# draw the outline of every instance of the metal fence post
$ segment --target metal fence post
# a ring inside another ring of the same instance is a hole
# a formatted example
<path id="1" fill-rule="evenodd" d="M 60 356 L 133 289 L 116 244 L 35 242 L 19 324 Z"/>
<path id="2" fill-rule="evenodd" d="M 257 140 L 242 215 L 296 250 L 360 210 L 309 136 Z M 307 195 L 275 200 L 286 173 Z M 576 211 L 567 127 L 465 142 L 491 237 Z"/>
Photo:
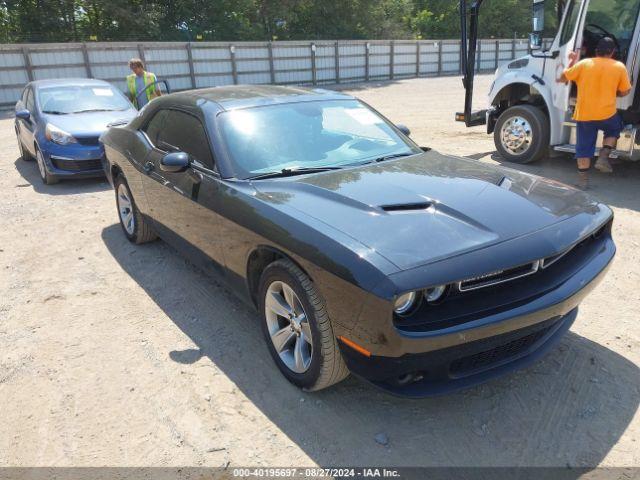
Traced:
<path id="1" fill-rule="evenodd" d="M 335 69 L 336 83 L 339 84 L 340 82 L 340 75 L 339 54 L 339 43 L 336 39 L 336 41 L 334 45 L 334 51 Z"/>
<path id="2" fill-rule="evenodd" d="M 273 48 L 272 41 L 269 41 L 267 45 L 268 49 L 269 66 L 270 80 L 271 84 L 275 84 L 275 72 L 274 67 Z"/>
<path id="3" fill-rule="evenodd" d="M 459 74 L 462 74 L 463 72 L 463 57 L 461 53 L 461 49 L 464 48 L 466 48 L 466 45 L 463 46 L 461 40 L 458 40 L 459 47 L 457 52 L 459 61 Z"/>
<path id="4" fill-rule="evenodd" d="M 370 50 L 370 42 L 366 42 L 365 45 L 365 81 L 369 82 L 370 78 L 370 56 L 369 58 Z"/>
<path id="5" fill-rule="evenodd" d="M 516 51 L 516 41 L 515 36 L 512 40 L 511 58 L 511 59 L 515 59 Z"/>
<path id="6" fill-rule="evenodd" d="M 482 40 L 478 40 L 477 44 L 477 48 L 476 67 L 476 71 L 479 72 L 481 71 L 481 65 L 482 45 Z"/>
<path id="7" fill-rule="evenodd" d="M 232 70 L 233 82 L 235 84 L 239 83 L 238 82 L 238 78 L 236 61 L 235 52 L 235 45 L 231 44 L 229 47 L 230 57 Z"/>
<path id="8" fill-rule="evenodd" d="M 191 82 L 191 84 L 192 88 L 196 88 L 196 83 L 194 66 L 193 59 L 192 50 L 192 46 L 191 42 L 187 42 L 186 45 L 189 67 L 189 71 Z"/>
<path id="9" fill-rule="evenodd" d="M 495 43 L 495 69 L 497 70 L 499 62 L 499 51 L 500 45 L 499 40 L 496 40 Z"/>
<path id="10" fill-rule="evenodd" d="M 86 43 L 82 43 L 82 50 L 83 58 L 86 74 L 88 78 L 92 78 L 92 72 L 89 60 L 88 52 Z"/>
<path id="11" fill-rule="evenodd" d="M 391 80 L 394 78 L 394 51 L 395 47 L 394 42 L 392 39 L 390 42 L 390 46 L 389 63 L 390 61 L 389 70 L 389 76 Z"/>
<path id="12" fill-rule="evenodd" d="M 24 62 L 25 67 L 27 71 L 28 80 L 30 81 L 34 81 L 33 68 L 30 59 L 28 46 L 24 46 L 22 49 Z"/>
<path id="13" fill-rule="evenodd" d="M 310 45 L 311 62 L 312 78 L 312 83 L 313 85 L 317 85 L 317 80 L 316 59 L 316 44 L 312 42 Z"/>
<path id="14" fill-rule="evenodd" d="M 442 40 L 438 42 L 437 41 L 438 53 L 438 59 L 437 72 L 438 76 L 440 76 L 442 72 L 442 52 L 443 48 L 442 46 L 443 42 Z"/>
<path id="15" fill-rule="evenodd" d="M 415 74 L 416 72 L 416 77 L 420 77 L 420 40 L 416 41 L 416 67 Z"/>
<path id="16" fill-rule="evenodd" d="M 142 44 L 138 44 L 137 46 L 139 57 L 142 61 L 146 68 L 146 60 L 144 51 L 144 47 Z"/>

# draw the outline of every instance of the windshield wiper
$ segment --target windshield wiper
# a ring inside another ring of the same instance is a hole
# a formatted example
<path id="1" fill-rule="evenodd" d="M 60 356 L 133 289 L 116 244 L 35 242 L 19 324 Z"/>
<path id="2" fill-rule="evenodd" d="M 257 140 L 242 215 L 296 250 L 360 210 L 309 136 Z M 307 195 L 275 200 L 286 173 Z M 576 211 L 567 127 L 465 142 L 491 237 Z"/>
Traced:
<path id="1" fill-rule="evenodd" d="M 47 114 L 60 115 L 65 115 L 69 113 L 70 112 L 64 112 L 58 111 L 52 110 L 54 111 L 49 110 L 45 110 L 41 113 Z"/>
<path id="2" fill-rule="evenodd" d="M 371 162 L 381 162 L 392 159 L 397 158 L 411 156 L 416 155 L 416 153 L 412 152 L 401 152 L 403 153 L 398 153 L 390 154 L 375 158 L 375 159 L 371 160 Z"/>
<path id="3" fill-rule="evenodd" d="M 75 111 L 71 113 L 77 114 L 78 113 L 97 112 L 104 112 L 117 111 L 121 111 L 123 110 L 115 109 L 87 109 L 85 110 Z"/>
<path id="4" fill-rule="evenodd" d="M 289 168 L 285 168 L 279 171 L 271 172 L 266 173 L 251 177 L 247 178 L 250 180 L 264 179 L 269 178 L 286 177 L 305 174 L 312 173 L 317 173 L 326 171 L 337 170 L 341 169 L 343 167 L 329 166 L 324 167 L 309 167 Z"/>

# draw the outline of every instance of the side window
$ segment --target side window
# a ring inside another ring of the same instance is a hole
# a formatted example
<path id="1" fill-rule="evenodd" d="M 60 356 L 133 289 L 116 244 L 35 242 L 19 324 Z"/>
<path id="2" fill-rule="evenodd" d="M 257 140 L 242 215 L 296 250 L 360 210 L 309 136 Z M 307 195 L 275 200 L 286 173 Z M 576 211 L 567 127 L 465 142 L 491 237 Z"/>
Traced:
<path id="1" fill-rule="evenodd" d="M 149 139 L 154 146 L 158 146 L 158 138 L 159 134 L 163 128 L 165 123 L 168 111 L 166 110 L 160 110 L 155 114 L 145 128 L 142 129 L 146 134 Z"/>
<path id="2" fill-rule="evenodd" d="M 182 151 L 188 153 L 196 160 L 203 164 L 206 168 L 213 169 L 214 164 L 208 139 L 203 125 L 197 118 L 189 114 L 175 110 L 166 110 L 167 117 L 162 129 L 159 133 L 157 147 L 163 150 L 169 150 Z"/>
<path id="3" fill-rule="evenodd" d="M 34 101 L 33 90 L 29 87 L 27 94 L 26 102 L 25 103 L 26 109 L 27 109 L 31 112 L 35 111 L 34 105 Z"/>
<path id="4" fill-rule="evenodd" d="M 573 36 L 578 19 L 580 11 L 580 6 L 574 1 L 572 1 L 569 6 L 565 22 L 563 26 L 561 35 L 560 40 L 560 46 L 562 46 L 569 42 Z"/>

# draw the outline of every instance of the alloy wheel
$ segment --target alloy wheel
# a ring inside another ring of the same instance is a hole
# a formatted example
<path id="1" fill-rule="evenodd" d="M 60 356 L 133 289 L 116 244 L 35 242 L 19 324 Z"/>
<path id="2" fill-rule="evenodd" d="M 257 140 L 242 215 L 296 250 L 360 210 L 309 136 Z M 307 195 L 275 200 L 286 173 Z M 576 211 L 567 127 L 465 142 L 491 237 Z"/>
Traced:
<path id="1" fill-rule="evenodd" d="M 516 155 L 520 155 L 526 152 L 530 147 L 533 140 L 532 128 L 529 122 L 521 116 L 516 116 L 508 119 L 502 126 L 500 135 L 502 146 L 511 154 Z"/>
<path id="2" fill-rule="evenodd" d="M 135 219 L 133 209 L 133 205 L 130 193 L 127 187 L 124 183 L 120 183 L 117 192 L 117 204 L 121 222 L 126 232 L 131 236 L 135 233 Z"/>
<path id="3" fill-rule="evenodd" d="M 274 281 L 269 286 L 266 292 L 265 305 L 265 316 L 270 337 L 274 347 L 281 360 L 292 372 L 300 374 L 306 372 L 310 367 L 313 356 L 313 343 L 311 330 L 308 317 L 298 296 L 289 285 L 281 281 Z"/>
<path id="4" fill-rule="evenodd" d="M 38 166 L 39 172 L 43 181 L 46 181 L 47 174 L 43 156 L 40 150 L 36 150 L 36 158 Z"/>

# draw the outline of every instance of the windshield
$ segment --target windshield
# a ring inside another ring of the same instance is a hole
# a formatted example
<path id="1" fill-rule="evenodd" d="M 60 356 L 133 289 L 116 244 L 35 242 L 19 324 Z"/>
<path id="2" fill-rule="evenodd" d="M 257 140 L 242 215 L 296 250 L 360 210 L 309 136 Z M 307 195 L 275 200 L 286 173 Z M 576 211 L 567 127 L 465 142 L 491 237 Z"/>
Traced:
<path id="1" fill-rule="evenodd" d="M 420 149 L 404 139 L 380 116 L 356 100 L 329 101 L 296 103 L 251 108 L 225 112 L 220 115 L 221 129 L 228 150 L 235 165 L 236 174 L 240 179 L 290 169 L 336 167 L 365 163 L 388 156 L 421 153 Z"/>
<path id="2" fill-rule="evenodd" d="M 618 42 L 620 59 L 626 60 L 630 47 L 637 20 L 640 7 L 640 0 L 590 0 L 589 6 L 586 17 L 585 30 L 585 42 L 589 41 L 590 37 L 596 37 L 591 41 L 596 45 L 598 40 L 604 36 L 609 36 L 614 38 Z"/>
<path id="3" fill-rule="evenodd" d="M 109 85 L 87 85 L 85 86 L 73 85 L 71 86 L 62 86 L 42 87 L 38 89 L 38 97 L 40 107 L 43 113 L 56 114 L 69 114 L 90 111 L 122 111 L 133 107 L 122 93 Z"/>

